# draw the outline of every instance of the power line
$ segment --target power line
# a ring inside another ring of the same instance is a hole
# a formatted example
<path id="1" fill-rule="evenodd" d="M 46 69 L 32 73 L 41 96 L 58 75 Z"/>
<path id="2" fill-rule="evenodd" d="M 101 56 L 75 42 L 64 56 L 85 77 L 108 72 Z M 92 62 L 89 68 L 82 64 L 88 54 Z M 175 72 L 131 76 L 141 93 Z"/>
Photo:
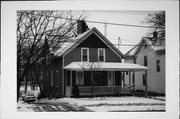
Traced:
<path id="1" fill-rule="evenodd" d="M 119 46 L 117 45 L 122 46 L 166 46 L 164 45 L 154 45 L 156 44 L 152 45 L 148 45 L 144 44 L 146 45 L 133 44 L 120 44 L 108 43 L 104 43 L 107 45 L 115 45 Z M 74 43 L 78 43 L 78 41 L 65 41 L 63 42 L 67 42 L 70 43 L 68 42 Z"/>
<path id="2" fill-rule="evenodd" d="M 123 24 L 117 23 L 105 22 L 93 21 L 87 20 L 83 20 L 86 22 L 94 23 L 103 24 L 116 25 L 122 26 L 135 27 L 148 28 L 159 28 L 157 27 L 149 26 L 137 25 Z M 60 18 L 63 19 L 68 19 L 71 20 L 69 18 Z M 71 19 L 74 20 L 79 20 L 77 19 Z"/>
<path id="3" fill-rule="evenodd" d="M 160 27 L 148 26 L 139 25 L 125 24 L 115 23 L 109 22 L 105 22 L 93 21 L 89 20 L 85 20 L 83 21 L 93 23 L 104 24 L 115 25 L 124 26 L 131 27 L 135 27 L 148 28 L 158 28 Z M 66 18 L 54 16 L 50 16 L 46 15 L 47 16 L 50 17 L 62 19 L 71 20 L 76 20 L 76 21 L 80 19 L 70 18 Z M 35 14 L 32 15 L 46 16 L 45 15 Z"/>

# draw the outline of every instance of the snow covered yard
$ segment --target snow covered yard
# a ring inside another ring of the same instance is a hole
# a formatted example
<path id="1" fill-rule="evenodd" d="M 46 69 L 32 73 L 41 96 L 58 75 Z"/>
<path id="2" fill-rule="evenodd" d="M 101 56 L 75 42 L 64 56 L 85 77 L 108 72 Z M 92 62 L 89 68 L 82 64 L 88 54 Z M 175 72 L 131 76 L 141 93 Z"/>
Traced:
<path id="1" fill-rule="evenodd" d="M 117 111 L 164 111 L 165 109 L 165 101 L 153 99 L 145 98 L 141 97 L 137 97 L 131 96 L 132 97 L 126 96 L 128 97 L 106 97 L 88 98 L 67 98 L 59 99 L 60 102 L 66 102 L 72 105 L 75 105 L 87 108 L 88 109 L 94 111 L 102 112 Z"/>
<path id="2" fill-rule="evenodd" d="M 156 99 L 152 98 L 136 97 L 132 96 L 128 96 L 126 97 L 104 97 L 84 98 L 69 98 L 51 99 L 52 100 L 46 99 L 42 99 L 31 104 L 27 104 L 24 106 L 21 104 L 24 107 L 19 107 L 18 111 L 23 111 L 25 108 L 25 111 L 29 111 L 27 110 L 31 109 L 31 111 L 48 111 L 49 107 L 52 107 L 50 111 L 86 111 L 105 112 L 110 112 L 115 111 L 113 112 L 120 111 L 165 111 L 165 101 L 163 100 Z M 48 108 L 48 109 L 46 108 L 47 106 Z"/>

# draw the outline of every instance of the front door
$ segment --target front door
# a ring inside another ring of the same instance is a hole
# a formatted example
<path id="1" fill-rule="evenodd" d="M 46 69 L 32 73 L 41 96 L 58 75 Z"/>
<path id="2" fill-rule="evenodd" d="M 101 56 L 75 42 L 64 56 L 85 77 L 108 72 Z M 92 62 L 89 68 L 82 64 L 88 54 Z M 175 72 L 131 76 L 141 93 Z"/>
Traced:
<path id="1" fill-rule="evenodd" d="M 108 86 L 114 86 L 115 73 L 114 71 L 109 71 L 108 74 Z"/>
<path id="2" fill-rule="evenodd" d="M 101 72 L 97 71 L 95 72 L 93 72 L 93 85 L 95 86 L 99 86 L 100 84 L 101 76 Z"/>

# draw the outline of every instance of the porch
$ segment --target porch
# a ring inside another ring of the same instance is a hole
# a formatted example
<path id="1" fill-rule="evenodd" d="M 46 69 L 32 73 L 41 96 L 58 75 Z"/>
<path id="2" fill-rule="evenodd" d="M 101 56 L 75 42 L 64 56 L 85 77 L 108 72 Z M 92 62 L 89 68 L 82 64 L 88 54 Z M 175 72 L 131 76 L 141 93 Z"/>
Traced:
<path id="1" fill-rule="evenodd" d="M 78 86 L 79 90 L 79 95 L 82 96 L 98 96 L 96 95 L 100 96 L 103 95 L 101 96 L 106 95 L 114 95 L 129 94 L 133 94 L 134 90 L 134 86 L 133 85 L 130 87 L 127 85 L 129 84 L 122 86 Z M 74 87 L 66 86 L 66 96 L 68 97 L 72 96 L 72 88 Z"/>
<path id="2" fill-rule="evenodd" d="M 105 62 L 97 63 L 93 63 L 85 62 L 87 63 L 77 62 L 73 62 L 65 67 L 64 73 L 65 79 L 65 93 L 66 97 L 70 97 L 73 96 L 73 87 L 78 87 L 79 91 L 79 95 L 82 96 L 108 95 L 121 94 L 130 94 L 134 92 L 135 86 L 134 82 L 132 79 L 135 72 L 136 71 L 144 71 L 148 70 L 148 68 L 140 65 L 135 64 L 123 63 L 109 63 Z M 127 71 L 129 75 L 129 79 L 128 84 L 125 84 L 125 80 L 124 76 Z"/>

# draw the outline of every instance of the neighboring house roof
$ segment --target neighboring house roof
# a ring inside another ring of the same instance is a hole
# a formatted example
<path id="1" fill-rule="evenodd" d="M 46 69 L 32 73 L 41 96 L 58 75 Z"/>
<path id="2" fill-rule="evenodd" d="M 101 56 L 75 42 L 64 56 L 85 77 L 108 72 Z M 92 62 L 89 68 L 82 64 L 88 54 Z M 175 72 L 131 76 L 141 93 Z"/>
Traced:
<path id="1" fill-rule="evenodd" d="M 113 44 L 103 35 L 94 27 L 93 28 L 83 33 L 78 35 L 76 38 L 69 40 L 69 42 L 62 43 L 61 45 L 62 46 L 53 51 L 53 54 L 56 56 L 60 57 L 67 54 L 71 51 L 81 43 L 88 37 L 93 33 L 99 37 L 105 44 Z M 123 57 L 125 56 L 113 45 L 106 45 L 115 52 L 118 56 Z"/>
<path id="2" fill-rule="evenodd" d="M 73 71 L 81 70 L 102 71 L 143 71 L 148 70 L 150 69 L 144 66 L 142 66 L 138 64 L 127 63 L 111 62 L 73 62 L 68 65 L 64 67 L 64 69 L 69 70 L 75 70 Z"/>
<path id="3" fill-rule="evenodd" d="M 155 53 L 165 53 L 165 38 L 158 38 L 155 40 L 151 37 L 143 37 L 140 42 L 125 54 L 126 58 L 129 57 L 134 57 L 139 51 L 142 46 L 144 46 L 143 43 L 145 42 L 148 48 L 149 46 L 151 50 Z"/>

